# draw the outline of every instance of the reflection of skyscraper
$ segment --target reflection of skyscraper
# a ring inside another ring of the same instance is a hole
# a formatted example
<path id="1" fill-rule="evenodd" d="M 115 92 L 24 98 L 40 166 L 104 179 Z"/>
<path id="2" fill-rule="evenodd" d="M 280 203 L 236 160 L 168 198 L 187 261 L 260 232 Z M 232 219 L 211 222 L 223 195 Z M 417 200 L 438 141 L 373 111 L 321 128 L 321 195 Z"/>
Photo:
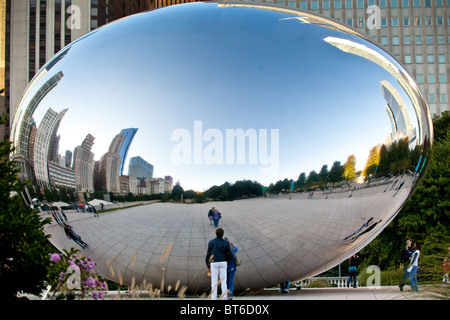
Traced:
<path id="1" fill-rule="evenodd" d="M 392 122 L 393 130 L 394 135 L 398 131 L 403 131 L 406 135 L 412 128 L 408 113 L 403 100 L 397 90 L 387 81 L 380 81 L 381 88 L 385 99 L 387 103 L 387 108 L 389 108 L 393 118 L 393 124 Z"/>
<path id="2" fill-rule="evenodd" d="M 380 81 L 381 89 L 384 97 L 387 103 L 386 110 L 391 126 L 391 140 L 395 140 L 401 137 L 408 136 L 410 143 L 414 142 L 416 138 L 415 130 L 412 127 L 407 109 L 406 108 L 404 102 L 399 93 L 388 81 Z"/>
<path id="3" fill-rule="evenodd" d="M 132 157 L 130 160 L 128 171 L 128 175 L 130 176 L 142 178 L 152 179 L 153 175 L 153 165 L 152 165 L 137 155 L 136 157 Z"/>
<path id="4" fill-rule="evenodd" d="M 65 155 L 65 165 L 68 169 L 69 168 L 72 166 L 72 155 L 73 155 L 72 151 L 68 150 L 66 150 Z"/>
<path id="5" fill-rule="evenodd" d="M 121 192 L 120 185 L 119 173 L 121 164 L 121 160 L 119 152 L 123 145 L 124 137 L 121 133 L 116 135 L 116 136 L 111 143 L 108 152 L 103 155 L 99 162 L 98 167 L 98 174 L 97 176 L 99 180 L 97 184 L 100 190 L 108 192 L 119 193 Z"/>
<path id="6" fill-rule="evenodd" d="M 21 116 L 20 128 L 13 128 L 13 136 L 15 140 L 16 153 L 20 153 L 29 159 L 29 153 L 28 155 L 29 148 L 28 144 L 30 140 L 30 133 L 32 126 L 34 123 L 32 116 L 35 110 L 39 104 L 52 89 L 58 85 L 62 78 L 64 76 L 62 72 L 58 72 L 42 85 L 29 102 L 27 106 L 24 110 Z M 15 130 L 19 130 L 16 134 Z"/>
<path id="7" fill-rule="evenodd" d="M 80 146 L 77 146 L 74 151 L 73 163 L 73 167 L 75 171 L 75 180 L 77 191 L 82 192 L 92 192 L 94 189 L 93 175 L 94 169 L 94 155 L 91 151 L 95 138 L 90 134 L 88 134 Z"/>
<path id="8" fill-rule="evenodd" d="M 56 135 L 60 123 L 67 111 L 67 109 L 65 109 L 59 113 L 49 108 L 42 120 L 37 130 L 34 145 L 34 170 L 37 182 L 39 186 L 49 185 L 48 165 L 49 157 L 51 157 L 54 149 L 58 150 L 55 144 L 59 142 L 59 139 Z"/>
<path id="9" fill-rule="evenodd" d="M 123 141 L 120 148 L 120 158 L 121 162 L 120 167 L 120 175 L 123 175 L 123 169 L 129 148 L 134 137 L 138 129 L 139 128 L 129 128 L 127 129 L 122 129 L 120 133 L 121 134 L 123 135 Z"/>

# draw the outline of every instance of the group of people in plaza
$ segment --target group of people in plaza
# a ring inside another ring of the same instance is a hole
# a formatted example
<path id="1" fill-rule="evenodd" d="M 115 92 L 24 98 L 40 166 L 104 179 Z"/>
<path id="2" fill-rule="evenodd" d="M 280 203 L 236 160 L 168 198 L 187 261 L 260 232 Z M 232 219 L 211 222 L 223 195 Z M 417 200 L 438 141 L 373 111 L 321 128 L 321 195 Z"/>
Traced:
<path id="1" fill-rule="evenodd" d="M 208 215 L 208 217 L 210 221 L 210 225 L 212 225 L 214 222 L 214 227 L 217 228 L 218 228 L 219 220 L 220 220 L 222 216 L 220 212 L 214 207 L 213 207 L 209 210 Z"/>
<path id="2" fill-rule="evenodd" d="M 209 241 L 205 260 L 206 266 L 208 270 L 208 274 L 211 278 L 211 299 L 215 300 L 218 299 L 218 288 L 220 285 L 221 291 L 220 300 L 231 300 L 233 297 L 234 285 L 234 279 L 237 267 L 240 263 L 236 256 L 238 249 L 227 237 L 224 237 L 224 229 L 217 226 L 221 217 L 221 213 L 213 207 L 208 211 L 208 216 L 211 226 L 214 221 L 215 232 L 216 238 Z"/>
<path id="3" fill-rule="evenodd" d="M 399 287 L 402 292 L 407 279 L 409 282 L 411 287 L 411 291 L 416 292 L 418 291 L 418 281 L 417 281 L 419 274 L 419 260 L 421 249 L 421 242 L 416 242 L 413 244 L 412 240 L 409 236 L 406 240 L 406 244 L 404 248 L 401 253 L 401 260 L 404 268 L 404 272 L 402 281 Z M 349 259 L 349 277 L 347 281 L 347 287 L 352 286 L 356 289 L 357 283 L 356 279 L 357 277 L 357 265 L 362 261 L 358 254 L 353 254 Z"/>
<path id="4" fill-rule="evenodd" d="M 66 215 L 62 209 L 60 211 L 58 207 L 46 205 L 44 210 L 51 214 L 54 219 L 58 224 L 58 225 L 62 227 L 67 237 L 72 240 L 79 245 L 84 249 L 89 245 L 82 240 L 80 236 L 75 232 L 72 226 L 68 224 L 68 219 Z M 98 215 L 95 208 L 93 206 L 87 207 L 88 211 L 94 213 L 94 217 Z M 77 210 L 79 213 L 78 207 Z M 84 213 L 84 208 L 83 211 Z"/>

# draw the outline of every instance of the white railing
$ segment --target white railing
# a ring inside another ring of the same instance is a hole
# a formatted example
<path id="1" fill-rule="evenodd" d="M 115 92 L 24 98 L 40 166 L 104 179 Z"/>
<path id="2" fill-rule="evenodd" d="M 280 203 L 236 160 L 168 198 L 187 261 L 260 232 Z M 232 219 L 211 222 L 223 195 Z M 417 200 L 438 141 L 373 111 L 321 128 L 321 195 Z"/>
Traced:
<path id="1" fill-rule="evenodd" d="M 348 277 L 313 277 L 293 283 L 291 284 L 294 286 L 298 286 L 296 287 L 304 288 L 308 287 L 311 283 L 316 282 L 320 282 L 331 287 L 336 287 L 340 288 L 347 287 L 347 285 Z M 359 286 L 358 280 L 357 282 L 357 286 Z"/>

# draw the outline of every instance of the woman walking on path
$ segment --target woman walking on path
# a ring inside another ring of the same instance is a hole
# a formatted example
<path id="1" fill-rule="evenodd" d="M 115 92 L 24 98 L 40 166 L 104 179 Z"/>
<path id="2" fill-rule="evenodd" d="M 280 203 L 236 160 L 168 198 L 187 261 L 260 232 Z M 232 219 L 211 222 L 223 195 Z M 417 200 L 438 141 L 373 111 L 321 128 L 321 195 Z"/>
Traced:
<path id="1" fill-rule="evenodd" d="M 413 252 L 410 264 L 408 270 L 409 274 L 409 278 L 411 287 L 411 291 L 415 291 L 415 292 L 419 291 L 418 288 L 417 277 L 417 273 L 419 265 L 418 263 L 420 255 L 421 248 L 421 244 L 416 242 L 414 246 L 415 251 Z"/>

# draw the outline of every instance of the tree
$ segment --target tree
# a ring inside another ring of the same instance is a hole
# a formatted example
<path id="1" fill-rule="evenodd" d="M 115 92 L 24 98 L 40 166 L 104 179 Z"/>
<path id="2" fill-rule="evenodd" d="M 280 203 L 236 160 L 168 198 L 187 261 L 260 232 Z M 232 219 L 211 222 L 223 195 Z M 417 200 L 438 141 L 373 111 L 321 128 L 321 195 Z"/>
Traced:
<path id="1" fill-rule="evenodd" d="M 300 188 L 304 187 L 306 183 L 306 174 L 307 173 L 303 172 L 299 175 L 297 182 L 297 187 Z"/>
<path id="2" fill-rule="evenodd" d="M 341 164 L 340 161 L 335 161 L 333 164 L 333 165 L 329 172 L 328 177 L 328 181 L 334 184 L 343 180 L 344 168 Z"/>
<path id="3" fill-rule="evenodd" d="M 307 179 L 307 183 L 309 187 L 313 187 L 316 183 L 317 185 L 319 181 L 319 176 L 315 170 L 314 170 L 310 172 Z"/>
<path id="4" fill-rule="evenodd" d="M 434 136 L 434 145 L 431 160 L 425 176 L 416 191 L 396 218 L 383 231 L 380 235 L 360 252 L 364 257 L 364 265 L 377 264 L 381 269 L 396 267 L 400 262 L 400 252 L 404 243 L 404 239 L 408 236 L 412 237 L 414 241 L 419 241 L 423 243 L 421 258 L 421 270 L 429 270 L 439 264 L 447 252 L 448 243 L 450 243 L 450 202 L 449 198 L 450 190 L 450 112 L 446 111 L 433 118 Z"/>
<path id="5" fill-rule="evenodd" d="M 351 181 L 355 178 L 356 174 L 356 159 L 354 155 L 352 154 L 350 155 L 349 155 L 346 162 L 344 166 L 344 176 L 347 181 L 347 182 Z"/>
<path id="6" fill-rule="evenodd" d="M 24 185 L 17 178 L 18 171 L 15 162 L 10 160 L 9 156 L 13 151 L 12 144 L 5 138 L 0 143 L 0 263 L 0 299 L 5 300 L 16 299 L 16 294 L 21 291 L 32 294 L 39 294 L 45 288 L 43 280 L 46 278 L 48 267 L 50 263 L 49 255 L 51 251 L 51 246 L 47 236 L 43 230 L 44 225 L 48 223 L 50 219 L 43 219 L 29 208 L 19 196 L 24 189 Z M 5 123 L 5 118 L 1 118 L 0 124 Z M 11 197 L 11 193 L 17 194 Z"/>
<path id="7" fill-rule="evenodd" d="M 319 173 L 319 181 L 321 184 L 325 184 L 328 178 L 328 165 L 323 165 Z"/>
<path id="8" fill-rule="evenodd" d="M 184 189 L 178 184 L 177 184 L 173 187 L 172 192 L 171 192 L 174 197 L 181 198 L 181 195 L 185 194 L 184 193 Z"/>
<path id="9" fill-rule="evenodd" d="M 387 147 L 383 144 L 380 149 L 379 158 L 379 164 L 377 172 L 377 177 L 380 177 L 385 175 L 389 173 L 389 162 L 388 151 Z"/>
<path id="10" fill-rule="evenodd" d="M 367 178 L 372 174 L 374 174 L 379 164 L 380 158 L 380 146 L 376 146 L 371 149 L 365 166 L 363 172 L 363 176 Z"/>

